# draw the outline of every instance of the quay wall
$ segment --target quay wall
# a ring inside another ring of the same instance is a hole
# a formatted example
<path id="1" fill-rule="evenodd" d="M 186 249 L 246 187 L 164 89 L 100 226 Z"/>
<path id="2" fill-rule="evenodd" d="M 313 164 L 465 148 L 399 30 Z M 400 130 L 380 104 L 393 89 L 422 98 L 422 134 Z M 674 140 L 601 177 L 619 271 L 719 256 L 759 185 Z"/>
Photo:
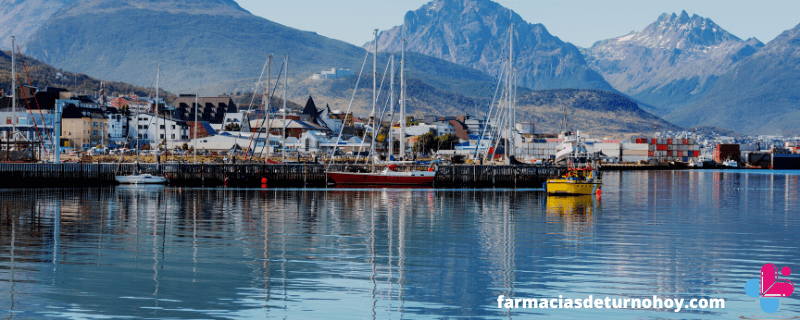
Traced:
<path id="1" fill-rule="evenodd" d="M 262 187 L 262 179 L 266 178 L 268 187 L 325 187 L 333 183 L 327 179 L 326 171 L 355 171 L 367 172 L 369 166 L 339 164 L 326 166 L 322 164 L 305 163 L 297 164 L 270 164 L 164 163 L 158 164 L 138 164 L 139 172 L 168 177 L 172 186 L 213 187 L 225 185 L 243 187 Z M 60 164 L 32 163 L 0 163 L 0 188 L 88 187 L 113 185 L 117 184 L 114 178 L 116 174 L 132 174 L 138 166 L 133 163 L 64 163 Z M 547 179 L 560 175 L 563 168 L 533 166 L 448 165 L 435 167 L 438 173 L 434 183 L 434 187 L 465 187 L 486 188 L 495 187 L 540 188 Z M 398 169 L 428 170 L 428 166 L 406 166 Z"/>

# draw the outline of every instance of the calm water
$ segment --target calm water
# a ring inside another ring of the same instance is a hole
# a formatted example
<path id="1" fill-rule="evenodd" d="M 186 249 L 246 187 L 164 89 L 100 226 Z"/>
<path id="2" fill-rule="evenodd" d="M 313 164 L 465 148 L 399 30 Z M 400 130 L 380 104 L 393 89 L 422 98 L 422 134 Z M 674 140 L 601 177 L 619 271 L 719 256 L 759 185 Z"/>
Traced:
<path id="1" fill-rule="evenodd" d="M 758 277 L 761 266 L 766 263 L 792 267 L 795 284 L 800 274 L 800 172 L 744 171 L 606 173 L 602 201 L 592 197 L 552 198 L 537 190 L 342 190 L 177 189 L 161 187 L 126 187 L 74 190 L 0 190 L 0 306 L 6 318 L 292 318 L 348 318 L 363 319 L 476 318 L 693 319 L 732 319 L 742 317 L 765 317 L 756 300 L 743 294 L 745 280 Z M 647 309 L 498 309 L 497 295 L 519 298 L 643 298 L 681 299 L 726 298 L 725 309 Z M 783 300 L 773 318 L 800 316 L 799 291 Z"/>

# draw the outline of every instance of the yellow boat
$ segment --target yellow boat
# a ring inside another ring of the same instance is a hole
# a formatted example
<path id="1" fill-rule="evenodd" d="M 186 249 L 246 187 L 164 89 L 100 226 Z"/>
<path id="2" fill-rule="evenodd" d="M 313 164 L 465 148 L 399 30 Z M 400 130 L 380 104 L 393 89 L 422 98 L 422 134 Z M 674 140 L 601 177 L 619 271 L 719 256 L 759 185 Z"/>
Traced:
<path id="1" fill-rule="evenodd" d="M 561 177 L 547 180 L 546 185 L 546 192 L 549 194 L 574 195 L 589 195 L 593 194 L 599 189 L 602 184 L 594 169 L 589 167 L 585 168 L 569 168 L 566 174 Z"/>

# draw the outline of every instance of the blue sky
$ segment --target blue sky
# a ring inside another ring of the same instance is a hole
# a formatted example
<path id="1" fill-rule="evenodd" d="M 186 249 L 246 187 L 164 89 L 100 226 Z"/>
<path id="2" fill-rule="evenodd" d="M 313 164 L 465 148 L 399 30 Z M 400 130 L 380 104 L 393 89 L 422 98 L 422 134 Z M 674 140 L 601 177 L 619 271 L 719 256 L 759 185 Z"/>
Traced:
<path id="1" fill-rule="evenodd" d="M 753 1 L 730 0 L 726 1 L 712 0 L 582 0 L 560 1 L 525 1 L 497 0 L 500 4 L 513 10 L 530 23 L 542 23 L 555 36 L 579 46 L 587 47 L 598 41 L 623 35 L 635 30 L 640 30 L 657 19 L 661 13 L 678 13 L 682 10 L 711 19 L 723 28 L 742 39 L 754 37 L 766 43 L 784 31 L 800 24 L 800 0 L 773 0 Z M 372 38 L 372 29 L 378 28 L 384 30 L 401 24 L 406 11 L 417 9 L 429 1 L 423 0 L 303 0 L 279 1 L 251 0 L 235 0 L 245 9 L 258 16 L 298 29 L 316 32 L 321 35 L 361 46 Z"/>

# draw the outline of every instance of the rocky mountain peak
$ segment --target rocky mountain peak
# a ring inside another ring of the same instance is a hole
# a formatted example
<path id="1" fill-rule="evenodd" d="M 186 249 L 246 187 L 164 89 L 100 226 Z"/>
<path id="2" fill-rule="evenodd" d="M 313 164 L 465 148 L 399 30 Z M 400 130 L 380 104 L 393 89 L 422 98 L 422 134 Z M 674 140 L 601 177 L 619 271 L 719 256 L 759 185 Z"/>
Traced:
<path id="1" fill-rule="evenodd" d="M 654 22 L 641 31 L 621 37 L 610 39 L 619 42 L 633 43 L 643 46 L 653 48 L 660 48 L 681 49 L 695 47 L 705 47 L 717 45 L 730 41 L 742 41 L 739 38 L 731 34 L 719 26 L 710 19 L 695 15 L 689 16 L 686 11 L 682 11 L 679 15 L 674 13 L 670 14 L 664 13 Z"/>
<path id="2" fill-rule="evenodd" d="M 793 28 L 783 32 L 767 44 L 759 54 L 766 55 L 774 53 L 800 53 L 800 24 L 799 24 Z"/>
<path id="3" fill-rule="evenodd" d="M 730 70 L 737 62 L 754 54 L 764 45 L 754 37 L 744 42 L 709 19 L 683 11 L 679 14 L 662 14 L 652 23 L 642 30 L 618 37 L 597 42 L 589 49 L 585 51 L 589 65 L 604 76 L 615 88 L 651 105 L 671 105 L 680 104 L 698 97 L 709 88 L 718 76 Z"/>
<path id="4" fill-rule="evenodd" d="M 514 53 L 520 85 L 535 89 L 566 88 L 581 88 L 613 90 L 598 74 L 588 68 L 578 48 L 550 34 L 544 26 L 540 24 L 526 22 L 521 16 L 495 2 L 488 0 L 434 0 L 413 11 L 409 11 L 405 16 L 403 25 L 392 28 L 382 33 L 378 42 L 378 50 L 383 51 L 399 52 L 405 38 L 406 50 L 416 52 L 446 60 L 486 72 L 496 76 L 507 58 L 510 26 L 514 23 Z M 368 43 L 364 47 L 370 49 L 374 44 Z"/>

